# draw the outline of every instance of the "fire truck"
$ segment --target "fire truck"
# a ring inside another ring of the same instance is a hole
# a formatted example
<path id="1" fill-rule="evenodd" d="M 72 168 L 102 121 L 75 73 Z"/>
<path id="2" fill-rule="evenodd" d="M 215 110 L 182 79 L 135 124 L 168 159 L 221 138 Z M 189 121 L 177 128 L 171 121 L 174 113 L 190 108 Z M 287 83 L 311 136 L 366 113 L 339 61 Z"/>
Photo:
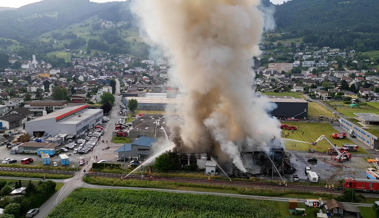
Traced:
<path id="1" fill-rule="evenodd" d="M 329 143 L 330 147 L 328 150 L 328 153 L 332 155 L 335 154 L 337 155 L 334 158 L 335 161 L 342 162 L 348 161 L 351 159 L 351 155 L 347 150 L 339 148 L 332 143 L 325 135 L 322 135 L 312 144 L 316 145 L 319 141 L 324 140 L 325 140 Z"/>
<path id="2" fill-rule="evenodd" d="M 379 190 L 379 180 L 365 179 L 359 179 L 349 178 L 345 178 L 344 183 L 344 188 L 349 189 L 353 189 L 358 191 L 373 192 L 378 192 Z"/>

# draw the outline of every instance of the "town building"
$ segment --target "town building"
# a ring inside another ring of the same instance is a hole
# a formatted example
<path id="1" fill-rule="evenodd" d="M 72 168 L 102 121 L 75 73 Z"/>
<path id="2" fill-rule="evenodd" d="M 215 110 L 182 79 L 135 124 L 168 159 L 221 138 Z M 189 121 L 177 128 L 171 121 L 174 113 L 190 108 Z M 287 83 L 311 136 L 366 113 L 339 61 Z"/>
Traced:
<path id="1" fill-rule="evenodd" d="M 103 109 L 88 109 L 88 104 L 85 105 L 82 105 L 63 108 L 65 109 L 58 110 L 47 115 L 37 118 L 26 123 L 25 129 L 29 135 L 38 136 L 48 135 L 53 136 L 60 134 L 76 135 L 80 135 L 89 129 L 102 122 L 103 114 Z"/>
<path id="2" fill-rule="evenodd" d="M 351 136 L 355 137 L 366 145 L 370 147 L 375 149 L 379 149 L 379 140 L 377 136 L 367 131 L 361 127 L 349 120 L 344 118 L 340 118 L 339 121 L 341 127 L 348 132 Z"/>
<path id="3" fill-rule="evenodd" d="M 283 72 L 282 71 L 286 72 L 290 72 L 293 68 L 293 63 L 269 63 L 268 67 L 268 71 L 275 71 L 279 73 Z"/>
<path id="4" fill-rule="evenodd" d="M 115 151 L 118 153 L 118 160 L 131 160 L 129 159 L 143 160 L 150 155 L 151 146 L 155 143 L 156 139 L 144 136 L 141 136 L 136 140 L 132 143 L 125 144 Z"/>
<path id="5" fill-rule="evenodd" d="M 24 128 L 24 126 L 27 120 L 28 114 L 29 116 L 29 111 L 25 109 L 19 108 L 12 111 L 1 117 L 0 118 L 0 129 L 8 129 L 8 130 L 21 127 Z"/>
<path id="6" fill-rule="evenodd" d="M 372 113 L 355 113 L 356 117 L 356 119 L 360 121 L 360 124 L 364 125 L 362 126 L 379 125 L 379 115 Z"/>
<path id="7" fill-rule="evenodd" d="M 331 216 L 342 217 L 355 217 L 359 218 L 360 216 L 360 210 L 355 206 L 350 203 L 344 202 L 339 202 L 333 199 L 326 201 L 324 208 L 327 214 L 330 214 Z"/>
<path id="8" fill-rule="evenodd" d="M 133 99 L 137 100 L 138 104 L 138 110 L 155 110 L 160 111 L 165 110 L 166 106 L 169 105 L 173 105 L 177 103 L 177 99 L 175 98 L 169 98 L 166 93 L 145 93 L 147 94 L 143 97 L 128 97 L 126 101 L 122 101 L 127 104 L 128 100 Z"/>
<path id="9" fill-rule="evenodd" d="M 29 109 L 33 115 L 34 116 L 42 116 L 47 115 L 47 114 L 64 108 L 67 107 L 67 101 L 61 100 L 62 101 L 50 100 L 35 100 L 37 101 L 33 101 L 25 102 L 25 108 Z"/>
<path id="10" fill-rule="evenodd" d="M 37 154 L 38 150 L 43 149 L 55 149 L 58 145 L 54 143 L 46 142 L 40 142 L 28 141 L 30 142 L 26 142 L 19 145 L 16 150 L 16 153 L 24 153 L 33 154 Z"/>

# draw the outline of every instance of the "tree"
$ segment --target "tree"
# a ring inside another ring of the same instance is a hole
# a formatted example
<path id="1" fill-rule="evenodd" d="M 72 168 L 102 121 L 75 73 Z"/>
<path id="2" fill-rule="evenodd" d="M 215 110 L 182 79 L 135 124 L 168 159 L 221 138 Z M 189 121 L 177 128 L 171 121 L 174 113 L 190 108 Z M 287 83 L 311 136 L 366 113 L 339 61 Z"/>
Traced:
<path id="1" fill-rule="evenodd" d="M 113 78 L 110 82 L 110 84 L 112 88 L 112 94 L 115 94 L 116 88 L 116 82 Z"/>
<path id="2" fill-rule="evenodd" d="M 130 111 L 134 114 L 136 109 L 138 108 L 138 101 L 135 99 L 130 99 L 128 102 L 128 107 Z"/>
<path id="3" fill-rule="evenodd" d="M 101 97 L 101 102 L 103 105 L 108 102 L 109 103 L 113 106 L 115 98 L 114 97 L 111 93 L 107 92 L 104 92 L 102 96 Z"/>
<path id="4" fill-rule="evenodd" d="M 156 158 L 154 166 L 159 170 L 161 171 L 165 171 L 176 170 L 180 169 L 180 164 L 179 155 L 178 157 L 177 153 L 171 152 L 167 152 Z"/>
<path id="5" fill-rule="evenodd" d="M 19 180 L 19 181 L 15 183 L 15 189 L 21 188 L 22 186 L 21 180 Z"/>
<path id="6" fill-rule="evenodd" d="M 112 105 L 108 102 L 104 103 L 101 107 L 102 110 L 103 108 L 103 113 L 106 114 L 108 114 L 112 109 Z"/>
<path id="7" fill-rule="evenodd" d="M 36 92 L 36 98 L 40 100 L 43 98 L 43 90 L 40 88 L 38 88 Z"/>
<path id="8" fill-rule="evenodd" d="M 30 93 L 26 93 L 24 97 L 24 101 L 30 101 L 31 99 L 31 97 Z"/>
<path id="9" fill-rule="evenodd" d="M 36 192 L 36 188 L 34 184 L 30 181 L 29 182 L 26 188 L 25 193 L 26 191 L 26 196 L 30 196 Z"/>
<path id="10" fill-rule="evenodd" d="M 49 87 L 50 89 L 50 82 L 47 80 L 46 79 L 43 83 L 44 89 L 45 92 L 49 92 L 50 91 Z"/>
<path id="11" fill-rule="evenodd" d="M 7 214 L 11 214 L 15 216 L 16 217 L 18 217 L 19 216 L 21 207 L 19 203 L 11 203 L 7 205 L 4 209 L 4 213 Z"/>
<path id="12" fill-rule="evenodd" d="M 57 86 L 58 87 L 54 87 L 53 91 L 52 96 L 54 100 L 66 100 L 68 97 L 68 92 L 66 88 Z"/>
<path id="13" fill-rule="evenodd" d="M 349 90 L 349 86 L 347 82 L 344 80 L 342 80 L 341 85 L 342 90 Z"/>

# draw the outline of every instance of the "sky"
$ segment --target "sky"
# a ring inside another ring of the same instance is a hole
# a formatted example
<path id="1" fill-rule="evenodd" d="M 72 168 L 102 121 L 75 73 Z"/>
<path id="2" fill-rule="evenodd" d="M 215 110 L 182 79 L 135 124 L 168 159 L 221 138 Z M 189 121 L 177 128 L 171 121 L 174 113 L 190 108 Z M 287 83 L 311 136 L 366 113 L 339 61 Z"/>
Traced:
<path id="1" fill-rule="evenodd" d="M 0 0 L 0 7 L 9 7 L 16 8 L 29 4 L 41 1 L 42 0 Z M 101 3 L 113 1 L 115 0 L 113 0 L 91 0 L 89 1 Z M 121 1 L 123 0 L 119 0 Z"/>
<path id="2" fill-rule="evenodd" d="M 0 7 L 8 7 L 17 8 L 28 4 L 38 2 L 42 0 L 0 0 Z M 269 0 L 273 3 L 276 4 L 280 4 L 289 0 Z M 113 0 L 91 0 L 89 1 L 101 3 L 113 1 L 115 0 Z M 118 0 L 121 1 L 123 0 Z"/>

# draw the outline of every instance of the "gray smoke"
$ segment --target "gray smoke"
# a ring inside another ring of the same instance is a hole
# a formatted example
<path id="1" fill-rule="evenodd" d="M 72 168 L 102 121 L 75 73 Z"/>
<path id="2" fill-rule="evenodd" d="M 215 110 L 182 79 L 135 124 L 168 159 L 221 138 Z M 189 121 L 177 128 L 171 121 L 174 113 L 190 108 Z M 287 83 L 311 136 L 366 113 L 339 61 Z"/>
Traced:
<path id="1" fill-rule="evenodd" d="M 271 147 L 272 139 L 280 139 L 280 123 L 267 113 L 274 107 L 266 97 L 260 97 L 251 89 L 254 82 L 254 75 L 251 70 L 252 63 L 251 58 L 260 54 L 258 46 L 261 39 L 264 21 L 263 14 L 258 10 L 259 0 L 138 0 L 134 2 L 134 10 L 139 17 L 150 44 L 161 48 L 170 63 L 170 84 L 179 87 L 181 94 L 178 98 L 178 104 L 174 109 L 175 117 L 168 116 L 168 124 L 172 131 L 181 141 L 180 145 L 183 150 L 197 153 L 208 152 L 216 156 L 219 161 L 231 161 L 242 171 L 246 171 L 241 160 L 240 150 L 247 147 L 267 150 Z"/>

